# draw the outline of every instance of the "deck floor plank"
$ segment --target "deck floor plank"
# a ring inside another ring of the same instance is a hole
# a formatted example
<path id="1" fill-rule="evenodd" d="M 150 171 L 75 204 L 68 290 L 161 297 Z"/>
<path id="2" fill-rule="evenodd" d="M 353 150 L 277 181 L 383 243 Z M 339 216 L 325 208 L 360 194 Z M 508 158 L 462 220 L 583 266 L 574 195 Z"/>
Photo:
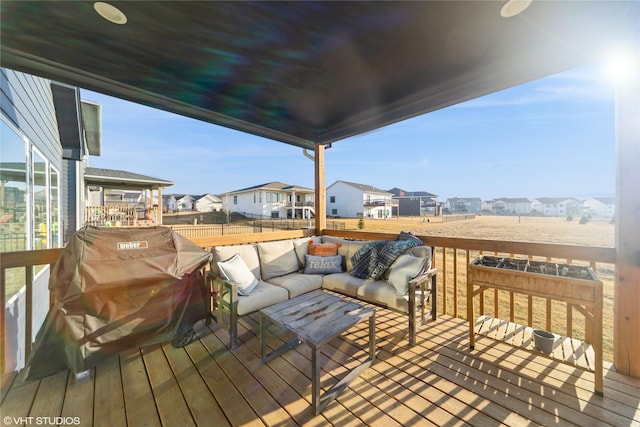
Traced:
<path id="1" fill-rule="evenodd" d="M 196 425 L 204 425 L 209 424 L 222 427 L 226 425 L 230 425 L 223 412 L 208 388 L 202 377 L 192 369 L 193 363 L 188 354 L 186 349 L 178 349 L 174 348 L 169 344 L 165 343 L 162 347 L 191 413 Z M 201 346 L 200 341 L 189 344 L 195 346 Z"/>
<path id="2" fill-rule="evenodd" d="M 70 417 L 79 420 L 81 425 L 85 426 L 89 426 L 93 425 L 94 409 L 95 398 L 94 393 L 95 386 L 94 382 L 95 374 L 95 368 L 92 368 L 90 378 L 76 383 L 75 375 L 71 372 L 69 373 L 66 384 L 66 392 L 64 399 L 62 410 L 60 416 L 65 418 Z"/>
<path id="3" fill-rule="evenodd" d="M 65 389 L 67 384 L 69 372 L 66 371 L 44 378 L 40 381 L 40 385 L 34 399 L 34 403 L 32 407 L 29 415 L 36 417 L 57 417 L 61 415 L 65 393 Z"/>
<path id="4" fill-rule="evenodd" d="M 197 326 L 198 339 L 180 350 L 167 345 L 124 352 L 97 365 L 90 383 L 73 384 L 73 375 L 68 371 L 38 381 L 5 383 L 1 414 L 16 417 L 61 415 L 81 418 L 81 425 L 119 425 L 135 427 L 145 425 L 181 426 L 190 421 L 196 425 L 291 426 L 394 426 L 521 426 L 536 425 L 625 426 L 640 425 L 640 380 L 616 373 L 610 363 L 605 363 L 604 398 L 593 394 L 594 372 L 544 356 L 540 352 L 506 343 L 529 340 L 523 329 L 514 324 L 498 322 L 496 332 L 509 338 L 504 342 L 479 335 L 474 350 L 468 348 L 468 322 L 445 315 L 420 329 L 416 346 L 408 347 L 406 317 L 378 308 L 376 318 L 377 362 L 360 374 L 318 417 L 311 410 L 310 349 L 303 344 L 262 366 L 257 331 L 258 315 L 241 318 L 238 347 L 229 350 L 227 331 L 217 324 Z M 367 354 L 368 327 L 363 321 L 332 341 L 321 350 L 322 388 L 328 388 L 341 378 Z M 277 335 L 269 338 L 269 347 L 277 347 L 282 341 Z M 176 407 L 181 417 L 170 418 L 165 414 Z M 569 344 L 574 341 L 563 341 L 562 350 Z"/>
<path id="5" fill-rule="evenodd" d="M 140 350 L 132 350 L 120 353 L 120 364 L 127 425 L 132 426 L 142 425 L 149 426 L 162 426 L 161 421 L 158 413 L 147 373 Z"/>
<path id="6" fill-rule="evenodd" d="M 163 425 L 195 426 L 191 414 L 163 351 L 161 345 L 158 344 L 141 349 L 145 366 L 149 379 L 160 418 Z"/>
<path id="7" fill-rule="evenodd" d="M 30 416 L 29 415 L 35 397 L 41 381 L 21 382 L 19 378 L 16 378 L 11 387 L 7 392 L 6 396 L 3 401 L 1 407 L 1 412 L 4 418 L 6 416 L 18 418 Z"/>
<path id="8" fill-rule="evenodd" d="M 189 346 L 188 350 L 193 360 L 197 360 L 196 365 L 205 381 L 219 403 L 231 425 L 256 426 L 261 426 L 265 425 L 259 416 L 254 410 L 249 402 L 245 400 L 235 384 L 218 363 L 220 358 L 228 357 L 229 351 L 223 343 L 209 330 L 199 327 L 196 331 L 201 343 L 202 347 Z M 205 358 L 199 354 L 200 350 L 208 353 Z M 233 381 L 236 376 L 232 375 Z"/>
<path id="9" fill-rule="evenodd" d="M 123 389 L 120 367 L 120 360 L 119 356 L 107 358 L 95 367 L 95 391 L 94 414 L 94 426 L 99 427 L 103 426 L 107 427 L 117 425 L 126 425 L 126 416 Z"/>

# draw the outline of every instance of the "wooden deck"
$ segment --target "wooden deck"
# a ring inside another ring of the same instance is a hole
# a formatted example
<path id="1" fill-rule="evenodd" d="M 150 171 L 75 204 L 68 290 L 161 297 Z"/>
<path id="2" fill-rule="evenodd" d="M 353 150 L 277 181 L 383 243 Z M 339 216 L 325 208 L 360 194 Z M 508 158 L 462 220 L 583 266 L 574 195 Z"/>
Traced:
<path id="1" fill-rule="evenodd" d="M 416 347 L 408 348 L 405 317 L 378 308 L 376 326 L 378 350 L 377 362 L 364 372 L 317 417 L 311 407 L 311 365 L 309 348 L 303 344 L 262 366 L 260 359 L 257 315 L 241 318 L 239 333 L 240 344 L 231 351 L 227 348 L 228 334 L 214 323 L 209 327 L 200 323 L 197 328 L 199 339 L 182 349 L 174 349 L 170 345 L 154 346 L 121 354 L 105 361 L 92 370 L 91 381 L 73 385 L 68 371 L 38 381 L 23 383 L 13 377 L 4 383 L 0 411 L 5 425 L 17 425 L 18 418 L 33 417 L 78 417 L 66 420 L 66 426 L 78 419 L 83 426 L 189 426 L 260 425 L 417 426 L 576 425 L 581 427 L 610 425 L 621 426 L 640 425 L 640 381 L 615 373 L 608 364 L 605 368 L 605 397 L 593 394 L 593 373 L 484 336 L 477 336 L 475 351 L 468 350 L 468 324 L 462 320 L 444 316 L 420 330 Z M 323 388 L 331 385 L 367 356 L 368 326 L 363 321 L 326 346 L 321 359 Z M 275 348 L 282 342 L 270 334 L 269 345 Z"/>

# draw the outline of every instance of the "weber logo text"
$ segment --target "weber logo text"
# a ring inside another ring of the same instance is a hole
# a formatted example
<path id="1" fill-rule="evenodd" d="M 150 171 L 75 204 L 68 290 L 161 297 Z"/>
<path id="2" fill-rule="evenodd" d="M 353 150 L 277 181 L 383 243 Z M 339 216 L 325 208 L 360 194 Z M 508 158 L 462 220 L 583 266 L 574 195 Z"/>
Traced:
<path id="1" fill-rule="evenodd" d="M 148 249 L 148 242 L 146 241 L 133 241 L 129 242 L 118 242 L 117 245 L 117 249 L 120 250 L 125 250 L 144 249 Z"/>

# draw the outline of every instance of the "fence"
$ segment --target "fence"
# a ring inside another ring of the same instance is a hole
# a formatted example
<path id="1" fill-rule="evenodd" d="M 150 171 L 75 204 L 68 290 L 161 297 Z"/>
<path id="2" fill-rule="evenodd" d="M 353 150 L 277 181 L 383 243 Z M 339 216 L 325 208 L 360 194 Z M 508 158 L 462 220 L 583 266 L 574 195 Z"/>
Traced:
<path id="1" fill-rule="evenodd" d="M 271 219 L 273 220 L 262 220 L 238 222 L 227 224 L 223 224 L 167 225 L 172 229 L 187 238 L 197 238 L 221 236 L 236 234 L 242 234 L 272 232 L 286 230 L 313 229 L 315 225 L 313 220 Z M 345 223 L 338 221 L 328 221 L 327 225 L 327 229 L 336 230 L 345 230 Z"/>

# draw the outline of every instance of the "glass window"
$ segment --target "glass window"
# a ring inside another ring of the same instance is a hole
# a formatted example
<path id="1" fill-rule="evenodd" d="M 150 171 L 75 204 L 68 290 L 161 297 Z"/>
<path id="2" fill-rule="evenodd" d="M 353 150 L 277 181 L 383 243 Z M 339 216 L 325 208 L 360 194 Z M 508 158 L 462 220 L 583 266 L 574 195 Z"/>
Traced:
<path id="1" fill-rule="evenodd" d="M 0 252 L 18 251 L 27 250 L 27 186 L 25 141 L 11 128 L 4 121 L 0 120 L 1 129 L 0 148 Z"/>
<path id="2" fill-rule="evenodd" d="M 33 220 L 34 242 L 33 249 L 46 249 L 48 245 L 47 237 L 48 233 L 47 220 L 48 216 L 47 207 L 47 165 L 45 159 L 35 150 L 33 150 L 33 212 L 34 216 Z"/>
<path id="3" fill-rule="evenodd" d="M 330 196 L 330 203 L 335 203 L 335 198 L 336 200 L 335 196 Z"/>
<path id="4" fill-rule="evenodd" d="M 60 229 L 59 225 L 60 221 L 59 196 L 59 174 L 55 169 L 51 168 L 50 179 L 50 217 L 51 231 L 50 235 L 52 248 L 60 248 Z"/>

